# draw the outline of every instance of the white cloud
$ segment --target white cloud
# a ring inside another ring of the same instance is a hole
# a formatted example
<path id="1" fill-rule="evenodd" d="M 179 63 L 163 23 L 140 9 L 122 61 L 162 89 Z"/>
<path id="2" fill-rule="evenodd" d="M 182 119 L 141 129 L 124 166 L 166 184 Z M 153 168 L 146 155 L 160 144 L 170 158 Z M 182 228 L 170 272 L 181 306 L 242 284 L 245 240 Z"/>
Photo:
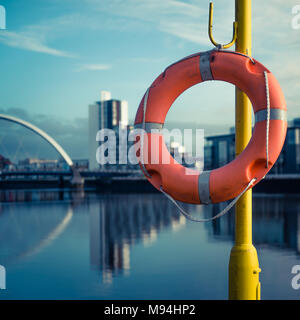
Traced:
<path id="1" fill-rule="evenodd" d="M 195 43 L 199 46 L 199 50 L 212 47 L 207 35 L 208 13 L 208 5 L 209 1 L 189 0 L 184 1 L 174 0 L 63 0 L 70 5 L 68 14 L 42 21 L 36 24 L 22 28 L 22 32 L 4 31 L 0 33 L 0 42 L 10 46 L 58 56 L 73 56 L 67 52 L 49 46 L 50 40 L 54 40 L 58 37 L 67 37 L 86 30 L 93 31 L 103 30 L 107 32 L 113 30 L 121 33 L 127 30 L 148 31 L 152 29 L 159 34 L 167 34 L 182 40 L 183 44 Z M 268 0 L 266 1 L 252 1 L 253 7 L 252 17 L 253 35 L 253 55 L 268 67 L 278 78 L 283 88 L 290 107 L 295 115 L 298 111 L 298 102 L 300 98 L 298 81 L 300 76 L 299 68 L 300 30 L 291 29 L 292 7 L 298 2 L 294 0 Z M 234 1 L 228 1 L 215 0 L 214 19 L 214 36 L 218 42 L 228 42 L 232 35 L 232 22 L 234 18 Z M 101 64 L 81 64 L 76 71 L 99 71 L 111 69 L 111 65 Z M 62 0 L 57 0 L 57 7 L 61 4 Z"/>
<path id="2" fill-rule="evenodd" d="M 42 37 L 36 34 L 32 33 L 32 34 L 24 32 L 1 31 L 0 36 L 0 42 L 8 46 L 26 50 L 37 52 L 44 53 L 57 56 L 71 57 L 72 55 L 66 52 L 52 48 L 46 45 Z"/>
<path id="3" fill-rule="evenodd" d="M 128 1 L 120 0 L 106 0 L 102 1 L 96 0 L 85 0 L 85 4 L 90 6 L 94 9 L 104 12 L 108 12 L 112 14 L 123 16 L 131 17 L 135 17 L 140 19 L 152 21 L 153 19 L 156 20 L 163 16 L 182 16 L 198 18 L 205 12 L 208 12 L 202 8 L 204 7 L 197 4 L 191 4 L 180 1 L 174 0 L 126 0 Z"/>
<path id="4" fill-rule="evenodd" d="M 83 64 L 77 67 L 76 71 L 100 71 L 107 70 L 111 69 L 111 65 L 103 64 Z"/>
<path id="5" fill-rule="evenodd" d="M 24 25 L 21 30 L 4 30 L 0 32 L 0 42 L 8 46 L 31 51 L 43 53 L 56 56 L 67 57 L 75 57 L 76 55 L 72 53 L 52 47 L 47 43 L 53 42 L 58 38 L 67 36 L 77 28 L 81 25 L 88 24 L 88 16 L 83 15 L 80 13 L 71 13 L 66 15 L 62 15 L 54 18 L 45 19 L 29 25 Z"/>
<path id="6" fill-rule="evenodd" d="M 166 21 L 160 24 L 160 30 L 164 32 L 175 36 L 184 40 L 190 41 L 199 44 L 206 45 L 210 42 L 209 41 L 207 37 L 201 35 L 201 31 L 199 25 L 190 23 L 183 24 L 185 23 L 168 22 Z"/>
<path id="7" fill-rule="evenodd" d="M 93 30 L 106 29 L 116 29 L 120 30 L 141 28 L 146 27 L 145 21 L 150 28 L 155 28 L 161 31 L 185 40 L 200 44 L 209 44 L 208 38 L 203 36 L 201 30 L 203 30 L 201 21 L 207 23 L 206 18 L 208 9 L 196 5 L 174 0 L 153 0 L 149 1 L 141 0 L 129 0 L 125 1 L 113 0 L 105 0 L 101 1 L 95 0 L 81 0 L 82 10 L 80 11 L 73 10 L 68 14 L 49 19 L 42 20 L 35 24 L 23 26 L 21 31 L 5 31 L 0 33 L 0 42 L 8 46 L 57 56 L 72 57 L 72 54 L 52 47 L 46 43 L 51 39 L 66 36 L 70 33 L 85 29 Z M 99 13 L 102 13 L 100 20 Z"/>
<path id="8" fill-rule="evenodd" d="M 132 23 L 133 20 L 140 23 L 140 28 L 146 27 L 147 25 L 151 27 L 185 40 L 200 44 L 208 44 L 209 42 L 208 38 L 203 36 L 201 30 L 203 30 L 202 25 L 207 31 L 207 21 L 208 7 L 200 6 L 199 3 L 192 4 L 174 0 L 153 0 L 149 1 L 145 0 L 132 0 L 122 1 L 118 0 L 102 1 L 100 2 L 96 0 L 85 0 L 86 5 L 88 5 L 93 12 L 100 12 L 114 16 L 113 25 L 124 25 L 124 20 L 120 18 L 125 18 Z"/>
<path id="9" fill-rule="evenodd" d="M 284 91 L 288 105 L 290 117 L 299 115 L 299 86 L 300 72 L 298 67 L 300 63 L 298 51 L 300 50 L 300 30 L 293 30 L 291 26 L 292 16 L 292 7 L 298 2 L 294 0 L 269 0 L 265 1 L 252 1 L 252 27 L 253 33 L 252 42 L 253 46 L 252 55 L 257 58 L 271 70 L 278 79 Z M 162 33 L 169 34 L 185 41 L 201 45 L 200 50 L 204 47 L 212 48 L 207 34 L 208 20 L 208 8 L 209 0 L 202 1 L 194 0 L 181 1 L 177 0 L 104 0 L 85 0 L 86 6 L 95 13 L 100 12 L 107 16 L 113 17 L 114 27 L 124 24 L 124 19 L 131 23 L 136 22 L 142 28 L 155 29 Z M 232 23 L 234 19 L 234 1 L 228 1 L 215 0 L 214 19 L 214 35 L 217 41 L 224 43 L 230 41 L 232 34 Z"/>

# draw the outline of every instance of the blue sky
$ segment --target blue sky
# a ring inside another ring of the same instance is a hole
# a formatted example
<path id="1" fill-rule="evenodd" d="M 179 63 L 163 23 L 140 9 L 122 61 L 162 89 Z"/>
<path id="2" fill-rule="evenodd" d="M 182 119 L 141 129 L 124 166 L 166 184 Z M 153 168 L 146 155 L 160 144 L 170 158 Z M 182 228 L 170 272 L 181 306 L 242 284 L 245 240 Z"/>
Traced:
<path id="1" fill-rule="evenodd" d="M 41 115 L 69 122 L 87 117 L 87 106 L 99 98 L 101 89 L 111 91 L 114 98 L 123 99 L 129 101 L 129 118 L 133 120 L 140 100 L 149 84 L 170 64 L 190 54 L 212 48 L 207 35 L 208 7 L 209 1 L 191 0 L 184 1 L 174 0 L 11 0 L 0 0 L 0 4 L 6 7 L 7 15 L 7 30 L 0 30 L 1 81 L 0 86 L 0 110 L 10 112 L 21 109 L 33 118 Z M 275 75 L 281 84 L 285 94 L 289 109 L 288 118 L 300 116 L 298 106 L 300 87 L 299 81 L 300 71 L 300 30 L 293 30 L 291 26 L 292 8 L 298 1 L 269 0 L 261 1 L 253 0 L 253 56 L 267 66 Z M 167 117 L 167 121 L 208 125 L 217 125 L 225 128 L 234 124 L 234 89 L 232 85 L 214 82 L 201 84 L 187 91 L 176 102 Z M 232 35 L 232 22 L 234 18 L 234 0 L 215 0 L 214 35 L 219 42 L 228 42 Z"/>

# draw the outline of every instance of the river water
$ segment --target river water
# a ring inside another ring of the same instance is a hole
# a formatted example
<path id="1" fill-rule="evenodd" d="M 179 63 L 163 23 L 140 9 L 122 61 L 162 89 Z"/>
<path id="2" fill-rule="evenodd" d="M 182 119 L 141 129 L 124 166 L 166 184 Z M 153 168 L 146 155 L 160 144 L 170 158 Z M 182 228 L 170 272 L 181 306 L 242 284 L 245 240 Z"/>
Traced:
<path id="1" fill-rule="evenodd" d="M 161 194 L 100 194 L 90 191 L 73 192 L 69 191 L 60 192 L 51 190 L 37 191 L 4 191 L 0 193 L 0 264 L 6 268 L 6 290 L 0 290 L 0 299 L 228 299 L 228 265 L 230 252 L 234 239 L 234 211 L 210 223 L 196 223 L 190 222 L 180 215 L 172 203 Z M 300 289 L 293 289 L 292 280 L 295 274 L 290 273 L 294 265 L 300 265 L 300 196 L 282 195 L 264 195 L 253 196 L 253 241 L 257 249 L 260 265 L 262 271 L 260 275 L 262 299 L 300 299 Z M 196 217 L 210 217 L 218 213 L 226 204 L 204 206 L 183 205 L 185 209 Z"/>

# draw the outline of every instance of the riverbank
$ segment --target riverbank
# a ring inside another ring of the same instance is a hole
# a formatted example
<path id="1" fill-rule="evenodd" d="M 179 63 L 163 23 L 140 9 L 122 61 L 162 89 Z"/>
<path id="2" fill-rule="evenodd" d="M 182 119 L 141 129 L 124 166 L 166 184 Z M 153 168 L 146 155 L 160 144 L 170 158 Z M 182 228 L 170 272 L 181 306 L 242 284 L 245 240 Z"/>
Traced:
<path id="1" fill-rule="evenodd" d="M 137 177 L 128 177 L 124 178 L 118 177 L 109 177 L 111 178 L 93 179 L 86 178 L 84 188 L 93 189 L 103 193 L 154 193 L 158 192 L 145 178 Z M 269 175 L 256 186 L 252 189 L 256 193 L 270 193 L 274 194 L 279 193 L 288 193 L 295 194 L 300 193 L 300 175 Z M 27 189 L 57 189 L 71 188 L 70 179 L 68 178 L 59 178 L 61 179 L 34 180 L 16 179 L 4 180 L 0 181 L 0 190 Z"/>

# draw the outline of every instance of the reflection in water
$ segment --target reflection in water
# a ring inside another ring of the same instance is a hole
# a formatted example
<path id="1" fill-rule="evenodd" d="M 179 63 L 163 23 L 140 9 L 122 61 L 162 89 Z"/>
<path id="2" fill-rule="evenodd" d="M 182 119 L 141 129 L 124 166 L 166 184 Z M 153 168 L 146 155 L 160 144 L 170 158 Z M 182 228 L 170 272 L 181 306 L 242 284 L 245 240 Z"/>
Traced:
<path id="1" fill-rule="evenodd" d="M 24 190 L 0 190 L 0 203 L 8 203 L 23 202 L 46 201 L 54 201 L 58 200 L 60 201 L 64 200 L 77 201 L 81 201 L 85 198 L 85 193 L 84 189 L 74 189 L 66 190 L 58 189 L 46 190 L 48 189 L 42 190 L 33 190 L 28 189 Z"/>
<path id="2" fill-rule="evenodd" d="M 36 192 L 27 190 L 19 190 L 17 191 L 1 191 L 0 194 L 2 201 L 0 208 L 0 251 L 1 263 L 7 264 L 14 263 L 23 259 L 30 257 L 39 253 L 63 233 L 71 221 L 73 216 L 73 208 L 81 202 L 84 197 L 84 191 L 69 191 L 67 197 L 73 201 L 67 207 L 62 210 L 57 210 L 55 203 L 45 204 L 47 206 L 34 207 L 30 204 L 22 211 L 19 211 L 16 203 L 6 204 L 15 198 L 15 202 L 22 202 L 22 200 L 26 202 L 51 200 L 55 200 L 66 197 L 61 195 L 61 191 L 57 192 L 53 191 L 49 192 L 43 191 Z"/>
<path id="3" fill-rule="evenodd" d="M 71 206 L 70 206 L 65 216 L 53 230 L 49 233 L 34 246 L 30 248 L 26 251 L 22 253 L 23 254 L 17 258 L 27 258 L 40 252 L 46 247 L 51 244 L 51 242 L 55 240 L 61 234 L 62 234 L 71 221 L 71 220 L 73 216 L 73 210 Z"/>
<path id="4" fill-rule="evenodd" d="M 90 214 L 90 261 L 92 266 L 101 270 L 104 282 L 111 282 L 113 275 L 128 274 L 130 267 L 130 247 L 140 241 L 147 245 L 156 239 L 158 233 L 167 227 L 171 226 L 173 230 L 185 224 L 185 218 L 179 214 L 177 210 L 169 200 L 155 195 L 145 195 L 141 196 L 131 195 L 117 195 L 105 197 Z M 300 253 L 300 199 L 296 197 L 287 198 L 283 196 L 265 196 L 255 196 L 253 200 L 253 242 L 258 247 L 266 245 L 292 249 Z M 207 231 L 211 238 L 223 241 L 234 241 L 234 209 L 222 218 L 204 224 Z M 206 217 L 213 216 L 220 212 L 227 204 L 223 203 L 204 207 L 195 207 L 191 205 L 185 205 L 185 209 L 196 216 L 198 212 Z"/>
<path id="5" fill-rule="evenodd" d="M 48 286 L 58 278 L 65 289 L 63 298 L 68 298 L 74 294 L 77 299 L 86 294 L 84 290 L 94 290 L 94 297 L 113 298 L 119 293 L 113 289 L 121 291 L 119 297 L 128 297 L 128 282 L 137 293 L 142 280 L 151 288 L 151 277 L 157 278 L 155 290 L 164 290 L 162 286 L 170 285 L 171 297 L 178 298 L 178 288 L 188 282 L 190 297 L 208 298 L 205 285 L 214 281 L 213 273 L 221 269 L 214 269 L 216 265 L 224 264 L 225 271 L 231 245 L 234 240 L 234 211 L 210 223 L 199 224 L 186 221 L 169 200 L 159 194 L 140 194 L 102 195 L 94 193 L 51 192 L 23 191 L 0 193 L 3 203 L 0 204 L 0 264 L 7 266 L 10 273 L 15 280 L 15 291 L 10 291 L 13 298 L 20 288 L 18 273 L 12 270 L 12 262 L 19 268 L 22 279 L 31 279 L 36 287 L 38 281 L 48 281 Z M 287 295 L 294 297 L 294 292 L 290 287 L 290 266 L 298 263 L 295 254 L 300 254 L 300 197 L 279 195 L 275 196 L 255 195 L 253 201 L 253 241 L 262 257 L 262 263 L 269 272 L 262 275 L 264 289 L 273 299 L 275 283 L 284 289 Z M 191 215 L 207 218 L 217 214 L 226 204 L 204 206 L 182 205 Z M 44 278 L 37 280 L 32 270 L 26 267 L 25 258 L 38 273 L 45 269 Z M 287 278 L 277 278 L 269 271 L 274 269 L 274 261 Z M 99 279 L 99 271 L 104 283 L 114 282 L 114 286 L 104 286 Z M 51 292 L 55 298 L 58 291 L 53 287 Z M 109 288 L 111 293 L 101 292 L 102 288 Z M 170 270 L 170 262 L 179 264 Z M 27 297 L 30 288 L 19 297 Z M 166 253 L 166 258 L 158 247 L 163 247 Z M 18 202 L 4 203 L 14 198 Z M 149 259 L 153 259 L 153 264 L 149 269 Z M 148 271 L 144 275 L 139 273 L 144 269 Z M 172 232 L 180 230 L 173 238 Z M 135 277 L 137 269 L 140 277 Z M 174 240 L 177 246 L 174 253 Z M 197 250 L 188 249 L 190 245 Z M 272 252 L 275 256 L 270 256 L 270 247 Z M 38 291 L 43 296 L 45 291 Z M 150 251 L 146 249 L 153 244 Z M 193 282 L 196 288 L 191 289 Z M 179 278 L 176 270 L 180 272 Z M 150 297 L 155 298 L 155 293 Z"/>
<path id="6" fill-rule="evenodd" d="M 185 224 L 185 218 L 178 213 L 170 201 L 159 196 L 150 194 L 148 195 L 114 195 L 106 197 L 99 203 L 94 204 L 94 208 L 90 213 L 90 261 L 92 266 L 101 270 L 104 282 L 111 282 L 113 275 L 124 274 L 128 274 L 130 267 L 130 249 L 132 245 L 141 242 L 146 246 L 150 245 L 157 238 L 157 234 L 166 228 L 170 227 L 175 231 Z"/>
<path id="7" fill-rule="evenodd" d="M 255 195 L 253 198 L 253 243 L 257 246 L 263 246 L 265 245 L 284 248 L 293 249 L 297 254 L 300 253 L 300 198 L 296 196 L 278 195 L 274 196 L 266 195 Z M 221 240 L 229 240 L 234 241 L 234 210 L 230 210 L 232 211 L 221 219 L 214 220 L 211 228 L 209 224 L 205 224 L 211 236 L 212 237 Z M 213 206 L 212 210 L 214 215 L 222 209 L 226 204 L 219 204 Z"/>

